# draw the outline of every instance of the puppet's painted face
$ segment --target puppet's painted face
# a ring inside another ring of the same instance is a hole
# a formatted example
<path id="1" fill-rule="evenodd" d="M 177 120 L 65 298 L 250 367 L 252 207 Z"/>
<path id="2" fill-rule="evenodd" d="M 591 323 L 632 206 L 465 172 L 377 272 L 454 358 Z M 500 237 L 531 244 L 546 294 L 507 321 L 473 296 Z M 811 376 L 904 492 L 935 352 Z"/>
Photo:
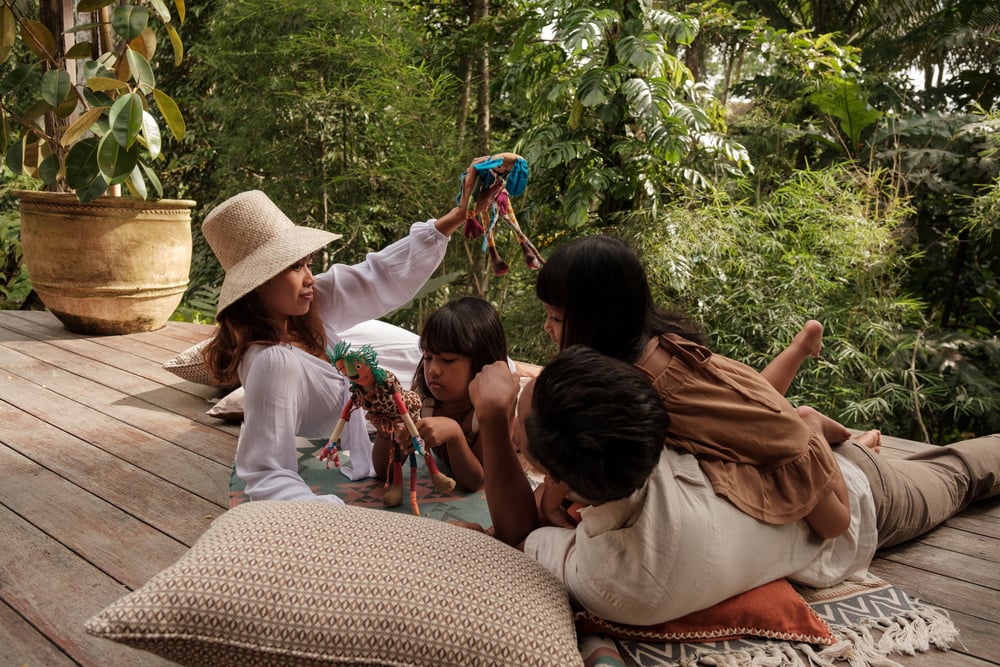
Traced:
<path id="1" fill-rule="evenodd" d="M 361 361 L 357 361 L 354 365 L 356 374 L 352 379 L 355 384 L 367 388 L 373 387 L 376 383 L 374 374 L 371 368 L 365 363 Z"/>
<path id="2" fill-rule="evenodd" d="M 564 320 L 564 309 L 543 303 L 543 305 L 546 315 L 546 319 L 543 325 L 543 329 L 561 350 L 561 345 Z"/>

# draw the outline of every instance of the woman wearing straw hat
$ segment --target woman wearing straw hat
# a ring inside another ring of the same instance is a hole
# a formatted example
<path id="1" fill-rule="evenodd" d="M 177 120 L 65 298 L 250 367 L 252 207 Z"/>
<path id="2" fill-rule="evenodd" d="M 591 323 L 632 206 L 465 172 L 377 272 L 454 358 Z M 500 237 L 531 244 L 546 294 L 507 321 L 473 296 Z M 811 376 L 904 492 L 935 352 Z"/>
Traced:
<path id="1" fill-rule="evenodd" d="M 330 433 L 348 397 L 349 383 L 326 359 L 326 346 L 341 339 L 336 332 L 384 315 L 411 300 L 441 262 L 451 234 L 466 221 L 466 212 L 457 206 L 438 219 L 414 223 L 408 235 L 353 266 L 336 264 L 314 277 L 310 268 L 314 254 L 341 235 L 295 224 L 261 191 L 247 191 L 229 198 L 209 213 L 201 230 L 225 272 L 216 314 L 219 329 L 205 350 L 205 360 L 216 381 L 223 385 L 241 382 L 245 389 L 244 422 L 239 436 L 235 466 L 250 499 L 315 499 L 338 503 L 343 501 L 335 495 L 315 495 L 298 474 L 296 436 L 324 438 Z M 351 452 L 351 468 L 340 468 L 351 480 L 372 476 L 371 443 L 363 418 L 351 419 L 342 436 L 343 447 Z M 476 207 L 485 209 L 493 192 L 483 192 Z"/>

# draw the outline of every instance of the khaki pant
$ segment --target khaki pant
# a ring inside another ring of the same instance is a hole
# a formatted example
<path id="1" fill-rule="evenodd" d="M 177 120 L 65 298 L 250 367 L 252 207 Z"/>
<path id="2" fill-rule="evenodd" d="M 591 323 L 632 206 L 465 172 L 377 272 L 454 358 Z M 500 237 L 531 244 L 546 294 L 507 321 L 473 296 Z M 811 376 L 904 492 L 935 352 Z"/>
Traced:
<path id="1" fill-rule="evenodd" d="M 871 485 L 876 511 L 879 548 L 892 546 L 914 538 L 928 531 L 964 509 L 972 502 L 1000 495 L 1000 433 L 930 449 L 904 458 L 891 458 L 877 454 L 862 445 L 850 441 L 834 447 L 834 451 L 845 456 L 861 468 Z"/>

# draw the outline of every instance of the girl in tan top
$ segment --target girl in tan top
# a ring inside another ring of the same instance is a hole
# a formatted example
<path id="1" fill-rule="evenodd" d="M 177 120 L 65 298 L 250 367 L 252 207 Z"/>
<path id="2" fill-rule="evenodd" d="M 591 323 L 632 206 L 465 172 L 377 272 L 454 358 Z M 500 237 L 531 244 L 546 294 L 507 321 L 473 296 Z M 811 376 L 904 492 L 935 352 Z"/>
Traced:
<path id="1" fill-rule="evenodd" d="M 591 236 L 574 240 L 558 248 L 540 270 L 535 290 L 547 313 L 545 329 L 562 349 L 575 344 L 584 344 L 606 355 L 625 360 L 644 370 L 663 400 L 672 420 L 667 445 L 695 454 L 718 495 L 723 496 L 745 513 L 767 523 L 782 524 L 803 519 L 824 539 L 841 534 L 850 522 L 846 488 L 828 444 L 845 440 L 851 435 L 843 426 L 809 408 L 794 408 L 783 396 L 803 359 L 817 354 L 822 327 L 811 322 L 787 350 L 761 373 L 712 351 L 705 344 L 704 334 L 685 316 L 657 308 L 652 302 L 646 271 L 636 255 L 624 242 L 609 236 Z M 552 506 L 553 497 L 545 493 L 543 511 Z"/>

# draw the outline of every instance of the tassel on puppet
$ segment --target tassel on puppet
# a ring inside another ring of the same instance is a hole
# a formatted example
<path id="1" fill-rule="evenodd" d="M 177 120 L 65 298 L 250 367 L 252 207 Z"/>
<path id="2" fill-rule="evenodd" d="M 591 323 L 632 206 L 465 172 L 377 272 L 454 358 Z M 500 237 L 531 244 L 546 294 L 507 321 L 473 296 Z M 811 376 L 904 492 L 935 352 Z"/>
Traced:
<path id="1" fill-rule="evenodd" d="M 410 474 L 410 502 L 414 514 L 420 515 L 416 497 L 416 453 L 423 457 L 436 490 L 441 493 L 451 492 L 455 486 L 455 480 L 440 472 L 431 453 L 420 438 L 412 416 L 418 415 L 422 404 L 419 393 L 412 391 L 404 391 L 394 374 L 378 366 L 376 351 L 368 344 L 355 351 L 347 341 L 340 341 L 327 355 L 331 363 L 350 380 L 350 397 L 344 407 L 332 434 L 320 452 L 319 459 L 327 462 L 327 467 L 339 465 L 340 438 L 345 425 L 353 411 L 359 407 L 365 409 L 367 418 L 379 434 L 395 443 L 387 483 L 391 485 L 386 492 L 383 501 L 386 506 L 396 506 L 402 503 L 402 464 L 405 457 L 397 440 L 397 434 L 404 426 L 410 436 L 414 451 L 409 454 Z"/>
<path id="2" fill-rule="evenodd" d="M 511 229 L 521 248 L 525 263 L 531 269 L 538 269 L 544 262 L 539 252 L 523 232 L 519 225 L 510 203 L 510 196 L 519 196 L 526 190 L 529 169 L 526 160 L 517 154 L 507 152 L 495 155 L 474 164 L 463 174 L 461 190 L 457 198 L 458 205 L 466 210 L 465 237 L 472 239 L 485 235 L 482 250 L 489 253 L 494 274 L 500 277 L 508 272 L 509 266 L 501 257 L 496 247 L 495 228 L 497 221 L 501 220 Z M 486 205 L 475 206 L 484 189 L 491 193 Z"/>

